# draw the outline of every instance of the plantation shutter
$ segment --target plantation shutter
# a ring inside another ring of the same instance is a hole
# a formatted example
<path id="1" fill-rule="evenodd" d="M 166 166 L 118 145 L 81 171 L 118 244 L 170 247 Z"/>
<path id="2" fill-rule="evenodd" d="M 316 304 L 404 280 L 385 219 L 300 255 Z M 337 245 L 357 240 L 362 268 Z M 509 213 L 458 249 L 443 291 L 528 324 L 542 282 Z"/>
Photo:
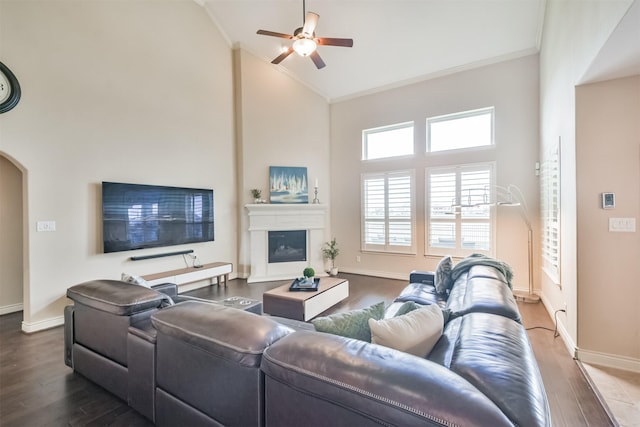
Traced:
<path id="1" fill-rule="evenodd" d="M 363 250 L 409 253 L 415 253 L 415 245 L 414 232 L 415 228 L 413 186 L 414 175 L 412 171 L 404 171 L 400 172 L 388 172 L 377 174 L 364 174 L 362 178 L 363 203 L 362 234 L 363 238 L 362 245 Z"/>
<path id="2" fill-rule="evenodd" d="M 459 166 L 450 168 L 427 170 L 427 198 L 428 206 L 427 213 L 428 217 L 427 226 L 427 253 L 445 255 L 465 256 L 475 252 L 491 254 L 492 248 L 492 217 L 490 205 L 491 199 L 492 165 L 487 164 L 468 166 Z"/>

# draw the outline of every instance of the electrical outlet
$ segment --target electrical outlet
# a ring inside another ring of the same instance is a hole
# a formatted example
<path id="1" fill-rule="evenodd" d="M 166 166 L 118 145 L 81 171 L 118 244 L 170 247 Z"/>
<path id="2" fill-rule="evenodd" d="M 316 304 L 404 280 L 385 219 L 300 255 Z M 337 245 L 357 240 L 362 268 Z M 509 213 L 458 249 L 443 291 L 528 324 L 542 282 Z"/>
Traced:
<path id="1" fill-rule="evenodd" d="M 361 262 L 361 257 L 360 256 L 356 256 L 356 262 L 359 262 L 357 263 Z"/>
<path id="2" fill-rule="evenodd" d="M 37 221 L 36 226 L 36 231 L 39 232 L 52 232 L 56 231 L 56 222 L 54 221 Z"/>

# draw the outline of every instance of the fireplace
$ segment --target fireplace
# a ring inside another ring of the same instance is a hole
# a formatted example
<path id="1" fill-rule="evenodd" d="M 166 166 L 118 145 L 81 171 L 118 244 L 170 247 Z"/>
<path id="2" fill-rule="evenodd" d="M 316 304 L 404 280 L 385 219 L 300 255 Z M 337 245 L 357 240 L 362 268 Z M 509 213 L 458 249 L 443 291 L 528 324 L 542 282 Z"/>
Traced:
<path id="1" fill-rule="evenodd" d="M 306 230 L 288 230 L 286 231 L 268 231 L 269 248 L 268 263 L 292 262 L 303 261 L 307 261 L 306 252 Z"/>
<path id="2" fill-rule="evenodd" d="M 317 275 L 324 275 L 324 260 L 322 256 L 322 246 L 326 238 L 325 233 L 327 217 L 327 206 L 318 204 L 251 204 L 246 206 L 249 218 L 250 248 L 250 261 L 251 273 L 247 279 L 249 283 L 263 281 L 290 279 L 300 277 L 305 267 L 313 267 Z"/>

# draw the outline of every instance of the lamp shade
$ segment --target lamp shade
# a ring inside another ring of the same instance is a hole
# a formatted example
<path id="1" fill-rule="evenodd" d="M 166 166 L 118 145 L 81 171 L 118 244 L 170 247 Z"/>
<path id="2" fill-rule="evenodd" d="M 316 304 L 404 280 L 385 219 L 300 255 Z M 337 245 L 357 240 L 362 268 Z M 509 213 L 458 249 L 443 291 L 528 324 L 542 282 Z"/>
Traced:
<path id="1" fill-rule="evenodd" d="M 313 39 L 307 38 L 299 38 L 293 42 L 293 48 L 295 52 L 304 57 L 308 56 L 315 51 L 317 47 L 316 43 Z"/>

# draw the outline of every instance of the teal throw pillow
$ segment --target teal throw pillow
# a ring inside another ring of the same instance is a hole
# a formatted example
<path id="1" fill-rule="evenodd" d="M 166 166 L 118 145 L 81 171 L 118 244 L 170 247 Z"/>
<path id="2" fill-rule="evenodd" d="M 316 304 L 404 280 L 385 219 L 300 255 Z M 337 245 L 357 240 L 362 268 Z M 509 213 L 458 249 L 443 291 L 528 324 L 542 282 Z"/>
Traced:
<path id="1" fill-rule="evenodd" d="M 403 303 L 397 311 L 394 317 L 400 316 L 408 313 L 421 307 L 421 305 L 418 305 L 416 302 L 412 301 L 408 301 Z"/>
<path id="2" fill-rule="evenodd" d="M 447 290 L 451 288 L 451 273 L 453 266 L 452 256 L 444 256 L 439 262 L 436 269 L 434 283 L 437 293 L 441 294 L 445 294 Z"/>
<path id="3" fill-rule="evenodd" d="M 384 302 L 380 302 L 367 308 L 355 310 L 343 313 L 339 313 L 324 317 L 319 317 L 311 321 L 317 331 L 324 332 L 364 341 L 371 342 L 371 332 L 368 321 L 370 319 L 379 320 L 383 318 L 385 309 Z"/>

